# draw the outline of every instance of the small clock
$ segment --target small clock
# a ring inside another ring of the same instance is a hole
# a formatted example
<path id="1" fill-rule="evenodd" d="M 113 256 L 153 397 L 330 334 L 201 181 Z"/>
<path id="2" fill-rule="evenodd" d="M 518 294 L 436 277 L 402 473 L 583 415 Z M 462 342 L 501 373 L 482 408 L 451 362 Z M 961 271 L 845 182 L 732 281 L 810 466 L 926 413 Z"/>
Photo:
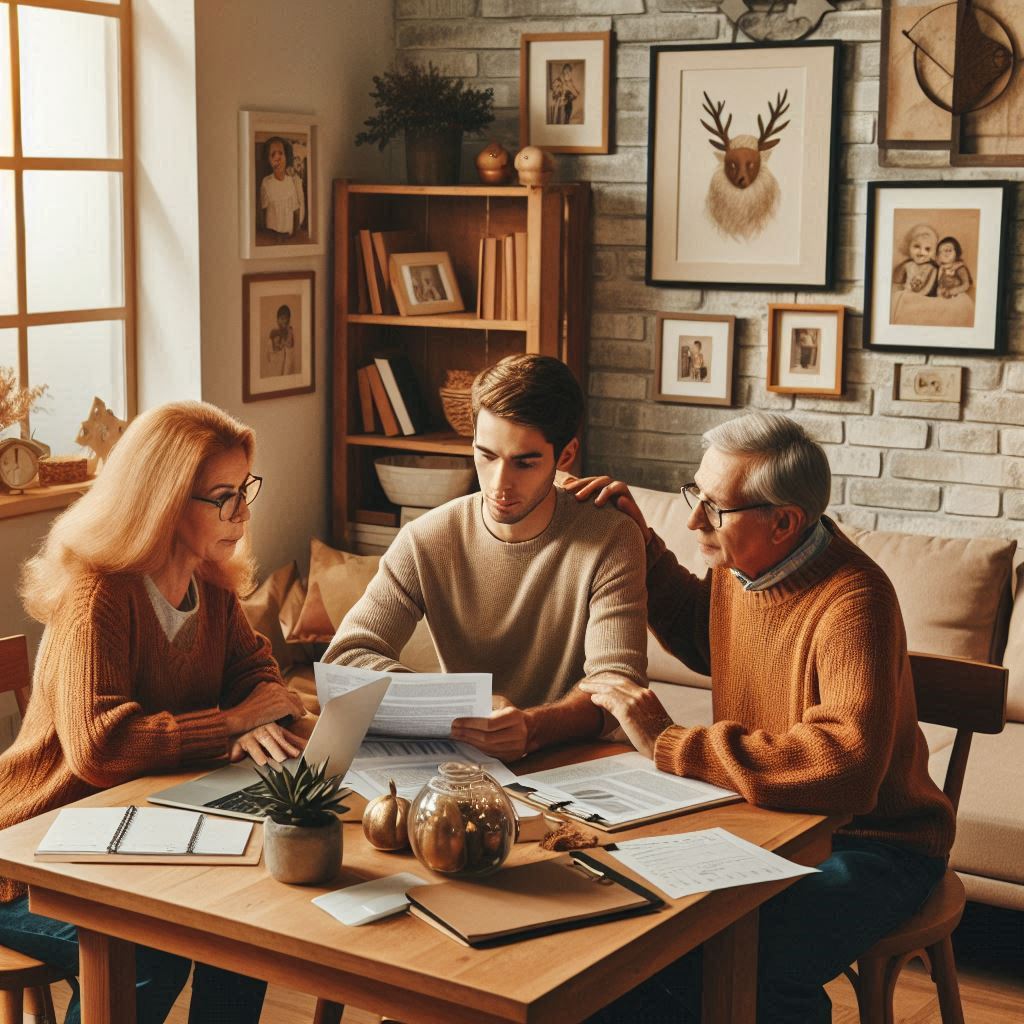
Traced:
<path id="1" fill-rule="evenodd" d="M 34 481 L 38 473 L 39 457 L 49 454 L 49 447 L 33 440 L 17 438 L 0 439 L 0 489 L 11 491 L 22 490 Z"/>

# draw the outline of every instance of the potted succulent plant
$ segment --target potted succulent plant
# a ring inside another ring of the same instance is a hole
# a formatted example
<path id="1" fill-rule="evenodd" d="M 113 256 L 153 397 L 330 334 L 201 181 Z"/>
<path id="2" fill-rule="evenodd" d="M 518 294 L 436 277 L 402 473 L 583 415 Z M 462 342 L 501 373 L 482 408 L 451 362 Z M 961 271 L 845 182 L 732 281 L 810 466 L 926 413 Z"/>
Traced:
<path id="1" fill-rule="evenodd" d="M 292 773 L 286 764 L 277 769 L 256 770 L 263 781 L 256 795 L 267 804 L 268 814 L 265 824 L 265 852 L 268 870 L 276 880 L 295 884 L 315 884 L 329 880 L 336 875 L 341 865 L 342 849 L 341 823 L 335 812 L 344 809 L 341 804 L 342 775 L 327 776 L 327 762 L 308 766 L 303 756 Z"/>
<path id="2" fill-rule="evenodd" d="M 431 62 L 426 66 L 408 62 L 373 77 L 374 89 L 370 94 L 378 112 L 364 121 L 365 130 L 358 133 L 355 140 L 357 145 L 375 143 L 382 149 L 401 132 L 405 138 L 407 175 L 410 184 L 453 184 L 458 183 L 462 136 L 464 132 L 478 133 L 493 121 L 493 88 L 475 89 L 466 86 L 462 79 L 447 78 Z"/>

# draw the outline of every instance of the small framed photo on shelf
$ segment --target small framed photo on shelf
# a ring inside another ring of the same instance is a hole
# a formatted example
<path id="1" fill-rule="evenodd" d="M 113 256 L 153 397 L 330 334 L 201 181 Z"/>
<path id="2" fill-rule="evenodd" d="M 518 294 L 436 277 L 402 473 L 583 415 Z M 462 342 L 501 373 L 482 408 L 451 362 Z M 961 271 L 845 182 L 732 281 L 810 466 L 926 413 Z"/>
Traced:
<path id="1" fill-rule="evenodd" d="M 319 222 L 319 179 L 317 171 L 319 155 L 317 125 L 311 116 L 242 110 L 239 115 L 240 145 L 240 246 L 242 259 L 319 255 L 323 253 Z"/>
<path id="2" fill-rule="evenodd" d="M 449 254 L 445 252 L 391 254 L 389 262 L 389 274 L 395 299 L 400 315 L 406 316 L 428 315 L 465 310 Z"/>
<path id="3" fill-rule="evenodd" d="M 845 306 L 836 305 L 770 304 L 768 315 L 768 351 L 767 390 L 780 393 L 828 396 L 842 395 L 843 342 Z"/>
<path id="4" fill-rule="evenodd" d="M 864 347 L 869 349 L 969 353 L 1000 353 L 1004 348 L 1006 319 L 1004 315 L 1006 250 L 1012 225 L 1010 207 L 1014 185 L 1007 181 L 868 181 L 864 317 Z"/>
<path id="5" fill-rule="evenodd" d="M 655 400 L 688 404 L 727 406 L 732 405 L 732 390 L 735 317 L 728 315 L 658 313 L 656 330 L 658 352 L 656 368 L 656 387 Z"/>
<path id="6" fill-rule="evenodd" d="M 835 208 L 839 98 L 839 43 L 831 41 L 782 45 L 744 45 L 653 46 L 650 51 L 651 107 L 648 146 L 646 283 L 655 286 L 729 286 L 803 290 L 829 287 L 832 279 L 831 229 Z"/>
<path id="7" fill-rule="evenodd" d="M 548 33 L 524 34 L 521 39 L 520 56 L 520 146 L 533 145 L 555 153 L 606 154 L 610 147 L 612 32 L 590 33 Z"/>
<path id="8" fill-rule="evenodd" d="M 902 401 L 933 402 L 950 402 L 959 404 L 962 399 L 962 368 L 954 366 L 895 364 L 894 370 L 893 398 Z"/>
<path id="9" fill-rule="evenodd" d="M 244 402 L 315 392 L 315 277 L 313 271 L 290 272 L 243 275 L 243 327 L 242 378 Z"/>

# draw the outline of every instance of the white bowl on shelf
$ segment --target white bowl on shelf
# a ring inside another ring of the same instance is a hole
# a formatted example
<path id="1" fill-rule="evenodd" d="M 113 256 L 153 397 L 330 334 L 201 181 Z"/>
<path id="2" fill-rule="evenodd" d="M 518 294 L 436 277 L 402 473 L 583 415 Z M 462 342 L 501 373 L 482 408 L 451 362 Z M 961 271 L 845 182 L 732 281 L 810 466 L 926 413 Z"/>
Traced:
<path id="1" fill-rule="evenodd" d="M 475 480 L 475 470 L 472 459 L 460 456 L 404 454 L 388 456 L 376 459 L 374 465 L 383 490 L 389 501 L 400 506 L 432 508 L 469 492 Z"/>

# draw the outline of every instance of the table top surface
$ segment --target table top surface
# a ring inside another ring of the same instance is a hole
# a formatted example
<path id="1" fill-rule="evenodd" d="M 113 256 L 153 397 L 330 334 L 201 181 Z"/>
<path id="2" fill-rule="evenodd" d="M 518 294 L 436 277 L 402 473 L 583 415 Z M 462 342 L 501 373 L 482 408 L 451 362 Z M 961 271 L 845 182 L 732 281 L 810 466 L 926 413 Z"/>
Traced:
<path id="1" fill-rule="evenodd" d="M 586 985 L 651 955 L 664 963 L 687 951 L 781 890 L 787 883 L 764 883 L 671 900 L 658 912 L 482 950 L 465 948 L 411 915 L 401 915 L 358 928 L 346 927 L 310 902 L 318 894 L 405 870 L 436 879 L 408 853 L 383 853 L 368 846 L 358 822 L 343 825 L 343 867 L 337 879 L 325 886 L 290 886 L 271 879 L 263 862 L 256 866 L 136 865 L 40 862 L 33 852 L 58 811 L 53 811 L 0 832 L 0 873 L 38 888 L 75 897 L 79 900 L 140 915 L 157 922 L 169 920 L 226 941 L 271 949 L 301 960 L 374 979 L 409 992 L 436 995 L 500 1015 L 517 1016 L 514 1009 L 572 995 Z M 817 815 L 768 811 L 738 802 L 683 815 L 601 838 L 601 843 L 719 826 L 769 850 L 800 860 L 800 850 L 826 836 L 843 821 Z M 138 779 L 84 799 L 79 806 L 119 805 L 144 802 L 147 794 L 197 774 L 189 772 Z M 522 772 L 628 749 L 620 745 L 597 744 L 551 751 L 515 766 Z M 506 864 L 512 866 L 551 856 L 533 842 L 516 844 Z"/>

